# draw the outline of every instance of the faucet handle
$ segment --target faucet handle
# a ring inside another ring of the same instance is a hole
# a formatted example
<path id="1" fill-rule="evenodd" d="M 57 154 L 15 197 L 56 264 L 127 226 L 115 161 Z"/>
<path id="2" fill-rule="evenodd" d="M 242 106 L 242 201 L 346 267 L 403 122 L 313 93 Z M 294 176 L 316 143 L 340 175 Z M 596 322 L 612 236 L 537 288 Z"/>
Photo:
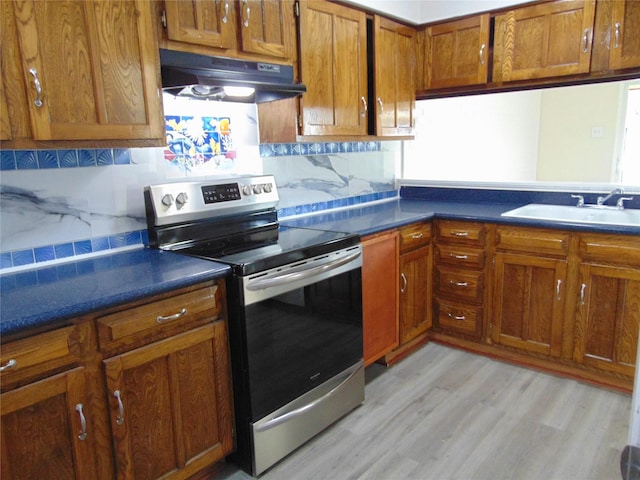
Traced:
<path id="1" fill-rule="evenodd" d="M 577 198 L 578 200 L 576 207 L 583 207 L 584 205 L 584 196 L 582 195 L 577 195 L 571 194 L 572 199 L 573 198 Z"/>
<path id="2" fill-rule="evenodd" d="M 622 209 L 624 209 L 624 202 L 627 201 L 633 200 L 633 197 L 620 197 L 617 202 L 616 204 L 617 208 Z"/>

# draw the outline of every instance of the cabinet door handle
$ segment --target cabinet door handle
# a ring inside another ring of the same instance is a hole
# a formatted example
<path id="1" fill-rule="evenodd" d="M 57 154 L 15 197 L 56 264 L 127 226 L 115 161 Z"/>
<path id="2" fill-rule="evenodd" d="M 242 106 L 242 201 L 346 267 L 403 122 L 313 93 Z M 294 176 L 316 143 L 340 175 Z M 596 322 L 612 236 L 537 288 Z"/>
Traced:
<path id="1" fill-rule="evenodd" d="M 383 102 L 380 97 L 377 97 L 377 102 L 380 108 L 379 113 L 383 113 L 384 111 L 384 107 Z"/>
<path id="2" fill-rule="evenodd" d="M 580 298 L 580 305 L 584 305 L 585 303 L 585 296 L 587 285 L 583 283 L 582 285 L 581 283 Z"/>
<path id="3" fill-rule="evenodd" d="M 449 256 L 455 259 L 459 259 L 464 260 L 468 259 L 468 255 L 461 255 L 453 253 L 450 253 Z"/>
<path id="4" fill-rule="evenodd" d="M 222 23 L 226 24 L 228 21 L 228 20 L 229 3 L 225 2 L 224 7 L 224 14 L 222 18 L 221 19 Z"/>
<path id="5" fill-rule="evenodd" d="M 480 64 L 483 65 L 485 64 L 484 56 L 484 52 L 486 47 L 487 46 L 483 43 L 480 48 L 479 52 L 479 56 Z"/>
<path id="6" fill-rule="evenodd" d="M 459 287 L 466 287 L 469 285 L 468 282 L 464 281 L 455 281 L 451 280 L 449 283 L 452 285 Z"/>
<path id="7" fill-rule="evenodd" d="M 87 437 L 87 425 L 85 416 L 83 410 L 83 405 L 82 403 L 78 403 L 75 408 L 79 415 L 81 424 L 81 433 L 77 435 L 79 440 L 84 441 Z"/>
<path id="8" fill-rule="evenodd" d="M 453 315 L 452 313 L 448 313 L 447 316 L 452 319 L 459 321 L 463 321 L 467 319 L 466 318 L 465 315 Z"/>
<path id="9" fill-rule="evenodd" d="M 407 279 L 404 273 L 401 273 L 401 278 L 403 282 L 403 284 L 400 290 L 402 292 L 400 293 L 405 293 L 408 283 Z"/>
<path id="10" fill-rule="evenodd" d="M 465 231 L 450 231 L 450 234 L 454 236 L 461 237 L 467 237 L 469 234 L 469 232 Z"/>
<path id="11" fill-rule="evenodd" d="M 614 48 L 616 48 L 616 49 L 620 47 L 620 36 L 621 24 L 617 21 L 614 25 Z"/>
<path id="12" fill-rule="evenodd" d="M 18 362 L 14 359 L 9 359 L 4 365 L 0 366 L 0 372 L 16 367 L 17 363 Z"/>
<path id="13" fill-rule="evenodd" d="M 367 102 L 364 96 L 362 96 L 361 99 L 362 105 L 363 107 L 361 111 L 361 117 L 365 117 L 368 109 Z"/>
<path id="14" fill-rule="evenodd" d="M 411 235 L 411 238 L 414 239 L 421 239 L 423 237 L 423 233 L 422 232 L 418 232 Z"/>
<path id="15" fill-rule="evenodd" d="M 113 394 L 113 396 L 117 399 L 118 405 L 118 416 L 116 419 L 116 423 L 121 426 L 124 422 L 124 406 L 122 401 L 121 394 L 120 390 L 115 390 Z"/>
<path id="16" fill-rule="evenodd" d="M 243 23 L 244 27 L 249 27 L 250 13 L 250 9 L 247 0 L 243 0 L 243 3 L 245 7 L 245 17 Z"/>
<path id="17" fill-rule="evenodd" d="M 162 315 L 157 316 L 157 323 L 161 323 L 170 321 L 175 320 L 187 314 L 187 310 L 186 308 L 182 308 L 180 312 L 167 316 L 160 316 Z"/>
<path id="18" fill-rule="evenodd" d="M 42 89 L 40 81 L 38 77 L 38 71 L 33 67 L 29 69 L 29 73 L 33 76 L 33 80 L 37 96 L 34 101 L 34 105 L 39 108 L 43 106 L 42 97 L 43 97 L 42 93 Z"/>
<path id="19" fill-rule="evenodd" d="M 588 52 L 589 38 L 590 29 L 588 28 L 587 27 L 584 31 L 583 38 L 583 46 L 582 51 L 583 53 L 587 53 Z"/>
<path id="20" fill-rule="evenodd" d="M 558 279 L 557 281 L 556 290 L 556 300 L 560 300 L 561 298 L 561 290 L 562 280 Z"/>

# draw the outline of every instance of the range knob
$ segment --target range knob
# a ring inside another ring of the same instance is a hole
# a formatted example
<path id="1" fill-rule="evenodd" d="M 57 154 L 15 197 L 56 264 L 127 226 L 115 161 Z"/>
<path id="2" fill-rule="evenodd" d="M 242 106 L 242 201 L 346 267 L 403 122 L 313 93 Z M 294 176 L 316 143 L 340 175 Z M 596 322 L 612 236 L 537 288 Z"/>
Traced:
<path id="1" fill-rule="evenodd" d="M 270 183 L 267 183 L 263 184 L 263 189 L 265 193 L 271 193 L 272 191 L 272 184 Z"/>
<path id="2" fill-rule="evenodd" d="M 188 199 L 187 193 L 186 192 L 182 192 L 177 195 L 176 200 L 176 205 L 178 209 L 179 209 L 187 203 Z"/>
<path id="3" fill-rule="evenodd" d="M 253 192 L 256 194 L 258 194 L 262 193 L 262 185 L 258 184 L 254 185 L 253 186 Z"/>
<path id="4" fill-rule="evenodd" d="M 252 194 L 252 190 L 250 185 L 243 185 L 242 190 L 243 194 L 247 196 L 251 195 Z"/>
<path id="5" fill-rule="evenodd" d="M 174 198 L 172 194 L 166 194 L 162 197 L 161 201 L 164 206 L 169 207 L 174 203 Z"/>

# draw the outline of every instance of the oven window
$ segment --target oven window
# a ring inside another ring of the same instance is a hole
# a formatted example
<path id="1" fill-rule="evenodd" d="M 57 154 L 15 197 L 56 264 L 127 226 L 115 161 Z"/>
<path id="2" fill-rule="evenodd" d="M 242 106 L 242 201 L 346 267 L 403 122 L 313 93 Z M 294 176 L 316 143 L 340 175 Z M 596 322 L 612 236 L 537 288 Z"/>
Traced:
<path id="1" fill-rule="evenodd" d="M 256 421 L 324 382 L 363 358 L 362 321 L 361 271 L 359 268 L 251 305 L 245 308 L 245 313 L 252 419 Z"/>

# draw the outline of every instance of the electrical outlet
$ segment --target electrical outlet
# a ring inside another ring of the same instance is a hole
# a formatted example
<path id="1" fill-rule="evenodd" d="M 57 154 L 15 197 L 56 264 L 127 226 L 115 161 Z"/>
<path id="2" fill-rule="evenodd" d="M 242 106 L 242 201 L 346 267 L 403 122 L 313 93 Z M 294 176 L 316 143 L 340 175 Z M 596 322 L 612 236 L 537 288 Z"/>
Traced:
<path id="1" fill-rule="evenodd" d="M 602 138 L 604 135 L 604 127 L 600 126 L 594 126 L 593 128 L 592 126 L 591 134 L 592 138 Z"/>

